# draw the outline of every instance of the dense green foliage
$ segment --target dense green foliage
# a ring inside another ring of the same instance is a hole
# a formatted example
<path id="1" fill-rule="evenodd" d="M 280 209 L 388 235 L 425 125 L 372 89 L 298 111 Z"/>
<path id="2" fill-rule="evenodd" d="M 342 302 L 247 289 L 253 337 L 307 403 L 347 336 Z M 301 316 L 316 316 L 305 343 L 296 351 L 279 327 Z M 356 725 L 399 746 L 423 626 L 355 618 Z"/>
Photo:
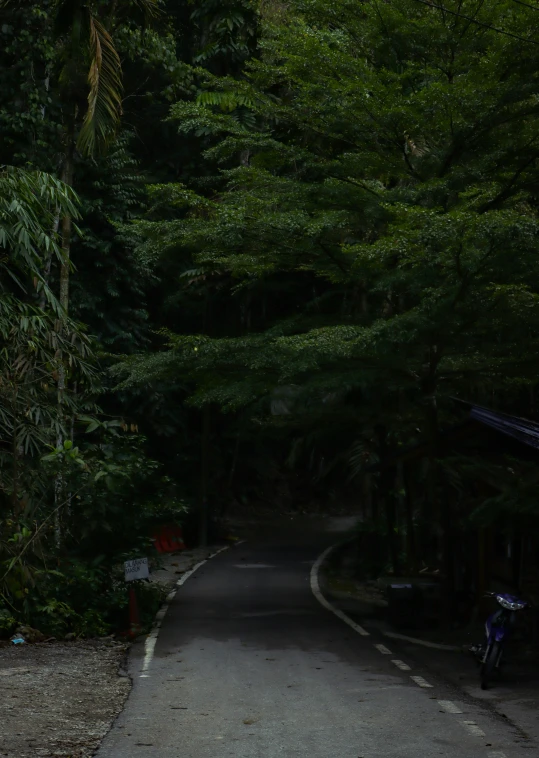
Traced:
<path id="1" fill-rule="evenodd" d="M 7 569 L 0 590 L 10 612 L 84 633 L 118 624 L 117 608 L 125 604 L 117 576 L 121 559 L 146 552 L 152 524 L 198 510 L 204 541 L 208 514 L 219 517 L 231 503 L 327 506 L 340 502 L 360 506 L 375 554 L 373 571 L 423 561 L 440 565 L 451 591 L 456 580 L 456 537 L 490 521 L 508 532 L 537 528 L 536 483 L 527 463 L 476 435 L 462 445 L 447 441 L 467 416 L 455 397 L 533 417 L 539 330 L 538 142 L 539 13 L 512 0 L 446 3 L 443 8 L 412 0 L 377 3 L 301 1 L 69 2 L 0 3 L 0 165 L 0 202 L 2 381 L 0 388 L 2 528 L 0 562 Z M 58 559 L 56 574 L 45 568 L 50 554 Z M 523 482 L 516 497 L 513 478 L 521 473 Z"/>
<path id="2" fill-rule="evenodd" d="M 222 165 L 218 180 L 201 192 L 193 182 L 153 187 L 154 217 L 135 226 L 141 255 L 160 248 L 163 257 L 185 260 L 192 287 L 205 281 L 212 309 L 212 327 L 189 334 L 168 334 L 169 351 L 135 356 L 117 369 L 125 388 L 185 377 L 194 406 L 213 404 L 261 425 L 268 440 L 280 432 L 290 448 L 289 464 L 310 471 L 322 497 L 333 490 L 343 497 L 350 477 L 369 479 L 363 502 L 376 530 L 388 534 L 390 554 L 377 545 L 379 567 L 402 562 L 396 530 L 410 533 L 419 518 L 424 532 L 419 558 L 437 562 L 440 552 L 447 575 L 454 572 L 455 537 L 465 519 L 499 519 L 500 507 L 516 514 L 525 501 L 511 496 L 513 477 L 496 483 L 498 508 L 488 511 L 472 481 L 479 476 L 489 492 L 494 478 L 476 445 L 463 456 L 442 449 L 441 433 L 462 421 L 465 415 L 453 396 L 531 415 L 537 370 L 538 266 L 536 105 L 538 78 L 535 32 L 539 19 L 534 10 L 508 3 L 484 4 L 479 11 L 459 5 L 447 13 L 406 0 L 388 5 L 314 2 L 262 7 L 260 55 L 246 65 L 241 77 L 202 76 L 202 91 L 195 103 L 183 100 L 171 109 L 181 134 L 214 135 L 205 159 Z M 406 514 L 401 451 L 415 445 L 426 446 L 409 475 L 415 480 L 415 506 Z M 408 543 L 405 559 L 416 563 L 418 556 Z M 239 308 L 240 320 L 230 325 L 231 308 Z M 516 521 L 503 520 L 505 529 L 514 530 Z M 272 424 L 269 410 L 282 412 Z"/>

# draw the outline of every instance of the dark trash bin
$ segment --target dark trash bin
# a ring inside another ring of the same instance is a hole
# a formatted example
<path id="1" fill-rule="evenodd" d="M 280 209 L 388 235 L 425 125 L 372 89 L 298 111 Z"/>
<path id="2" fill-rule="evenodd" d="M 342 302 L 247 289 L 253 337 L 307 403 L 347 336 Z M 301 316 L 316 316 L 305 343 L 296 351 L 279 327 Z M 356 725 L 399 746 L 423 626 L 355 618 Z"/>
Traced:
<path id="1" fill-rule="evenodd" d="M 398 629 L 417 628 L 422 625 L 424 608 L 423 595 L 420 588 L 411 584 L 392 584 L 387 587 L 388 601 L 388 620 L 391 625 Z"/>

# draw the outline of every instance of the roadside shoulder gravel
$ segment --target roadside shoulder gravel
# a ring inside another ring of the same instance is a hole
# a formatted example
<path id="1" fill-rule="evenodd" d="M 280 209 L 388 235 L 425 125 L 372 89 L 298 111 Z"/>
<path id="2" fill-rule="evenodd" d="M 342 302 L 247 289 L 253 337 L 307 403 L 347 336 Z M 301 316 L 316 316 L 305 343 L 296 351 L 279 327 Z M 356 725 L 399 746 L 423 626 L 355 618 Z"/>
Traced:
<path id="1" fill-rule="evenodd" d="M 110 637 L 97 640 L 56 641 L 18 646 L 0 642 L 0 708 L 2 727 L 0 731 L 0 757 L 5 758 L 91 758 L 123 707 L 131 690 L 131 680 L 127 672 L 127 660 L 129 645 Z M 167 589 L 173 587 L 182 574 L 216 550 L 215 545 L 205 548 L 197 548 L 163 556 L 159 560 L 159 568 L 152 572 L 150 581 L 160 583 Z"/>

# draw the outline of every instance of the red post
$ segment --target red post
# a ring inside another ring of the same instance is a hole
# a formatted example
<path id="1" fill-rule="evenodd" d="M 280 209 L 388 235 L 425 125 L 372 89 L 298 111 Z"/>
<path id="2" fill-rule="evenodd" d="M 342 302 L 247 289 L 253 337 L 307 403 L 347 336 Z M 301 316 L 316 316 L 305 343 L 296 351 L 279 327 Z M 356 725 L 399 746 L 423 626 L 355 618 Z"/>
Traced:
<path id="1" fill-rule="evenodd" d="M 131 584 L 129 591 L 129 618 L 130 624 L 129 635 L 132 637 L 136 637 L 140 633 L 141 629 L 138 605 L 138 603 L 134 586 Z"/>

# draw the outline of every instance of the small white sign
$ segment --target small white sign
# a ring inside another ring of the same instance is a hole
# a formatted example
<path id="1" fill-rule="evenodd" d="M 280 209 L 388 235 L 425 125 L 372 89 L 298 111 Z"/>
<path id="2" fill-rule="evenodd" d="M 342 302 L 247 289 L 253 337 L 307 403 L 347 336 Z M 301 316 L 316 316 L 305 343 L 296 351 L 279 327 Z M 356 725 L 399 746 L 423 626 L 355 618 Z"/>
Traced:
<path id="1" fill-rule="evenodd" d="M 148 558 L 139 558 L 134 560 L 125 561 L 124 565 L 125 573 L 125 580 L 126 582 L 138 579 L 145 579 L 149 577 L 149 573 Z"/>

